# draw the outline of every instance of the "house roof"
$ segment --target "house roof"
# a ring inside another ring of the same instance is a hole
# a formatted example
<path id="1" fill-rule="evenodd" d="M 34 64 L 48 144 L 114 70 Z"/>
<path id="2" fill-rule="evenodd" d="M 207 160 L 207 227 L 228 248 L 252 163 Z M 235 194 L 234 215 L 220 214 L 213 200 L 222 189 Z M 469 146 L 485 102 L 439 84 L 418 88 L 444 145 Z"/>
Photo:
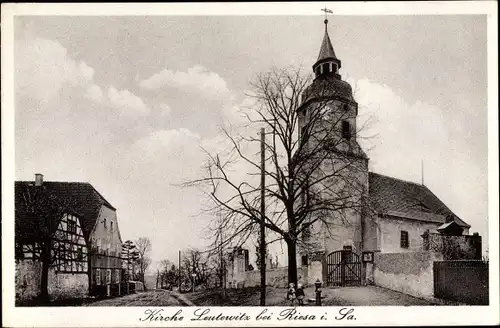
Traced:
<path id="1" fill-rule="evenodd" d="M 97 220 L 102 204 L 113 210 L 117 210 L 89 183 L 79 182 L 53 182 L 49 181 L 45 182 L 39 187 L 34 186 L 33 181 L 15 181 L 15 212 L 16 234 L 20 233 L 25 237 L 35 237 L 40 226 L 40 222 L 32 222 L 38 218 L 27 207 L 27 203 L 24 199 L 25 195 L 35 188 L 39 191 L 41 191 L 41 195 L 52 195 L 59 199 L 61 203 L 67 203 L 71 202 L 73 205 L 71 210 L 73 214 L 79 217 L 84 235 L 88 239 Z"/>
<path id="2" fill-rule="evenodd" d="M 453 213 L 444 203 L 425 186 L 420 184 L 382 175 L 371 172 L 369 174 L 369 195 L 371 202 L 375 209 L 379 214 L 428 222 L 440 223 L 441 224 L 454 221 L 460 226 L 469 228 L 470 226 Z"/>
<path id="3" fill-rule="evenodd" d="M 456 221 L 452 221 L 445 223 L 435 229 L 440 232 L 450 229 L 455 229 L 455 228 L 457 225 L 460 226 Z"/>

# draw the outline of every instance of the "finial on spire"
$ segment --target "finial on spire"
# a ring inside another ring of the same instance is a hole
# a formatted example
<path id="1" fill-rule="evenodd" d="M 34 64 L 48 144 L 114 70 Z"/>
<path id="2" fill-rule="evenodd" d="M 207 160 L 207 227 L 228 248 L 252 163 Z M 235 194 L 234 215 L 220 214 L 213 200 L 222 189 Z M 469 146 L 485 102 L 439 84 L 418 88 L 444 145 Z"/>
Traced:
<path id="1" fill-rule="evenodd" d="M 327 15 L 329 13 L 333 13 L 333 11 L 325 7 L 326 8 L 320 10 L 325 12 L 325 22 L 324 20 L 325 26 L 328 22 Z"/>

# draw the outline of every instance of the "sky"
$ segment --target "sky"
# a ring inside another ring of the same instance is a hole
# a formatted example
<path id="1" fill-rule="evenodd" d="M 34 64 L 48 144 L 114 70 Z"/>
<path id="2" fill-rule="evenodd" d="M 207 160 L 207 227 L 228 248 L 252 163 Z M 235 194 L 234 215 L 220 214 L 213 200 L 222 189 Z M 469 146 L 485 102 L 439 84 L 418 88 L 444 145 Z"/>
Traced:
<path id="1" fill-rule="evenodd" d="M 47 181 L 89 181 L 116 209 L 122 240 L 150 237 L 153 247 L 151 256 L 155 262 L 166 259 L 176 263 L 178 250 L 208 245 L 206 226 L 215 218 L 201 212 L 206 201 L 199 190 L 179 187 L 180 183 L 199 176 L 206 157 L 199 146 L 215 151 L 220 148 L 220 126 L 238 121 L 237 111 L 246 104 L 245 94 L 253 77 L 274 67 L 302 66 L 307 73 L 317 58 L 324 31 L 323 15 L 310 16 L 17 16 L 14 21 L 15 113 L 15 180 L 32 180 L 35 173 L 42 173 Z M 479 232 L 487 248 L 488 229 L 487 54 L 486 15 L 361 16 L 330 16 L 329 34 L 337 56 L 342 62 L 340 73 L 353 87 L 361 118 L 372 117 L 369 133 L 373 137 L 361 143 L 369 157 L 371 171 L 410 181 L 421 182 L 421 163 L 424 162 L 424 183 L 456 214 L 472 226 L 470 232 Z"/>

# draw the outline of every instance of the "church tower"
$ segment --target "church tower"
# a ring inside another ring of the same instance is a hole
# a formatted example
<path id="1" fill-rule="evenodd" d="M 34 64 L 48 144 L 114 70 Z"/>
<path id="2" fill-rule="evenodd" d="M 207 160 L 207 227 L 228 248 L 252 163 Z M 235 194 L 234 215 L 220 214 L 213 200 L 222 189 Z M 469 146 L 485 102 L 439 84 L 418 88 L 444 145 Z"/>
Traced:
<path id="1" fill-rule="evenodd" d="M 302 263 L 309 262 L 310 282 L 316 274 L 320 280 L 325 281 L 326 270 L 324 260 L 325 256 L 332 252 L 344 249 L 350 249 L 357 254 L 361 254 L 363 247 L 363 223 L 362 207 L 368 187 L 368 158 L 358 143 L 358 129 L 357 125 L 358 105 L 353 97 L 352 87 L 340 76 L 341 61 L 337 56 L 332 45 L 328 32 L 328 20 L 324 19 L 325 27 L 324 36 L 317 60 L 312 67 L 314 75 L 314 80 L 304 91 L 302 95 L 302 103 L 298 109 L 299 136 L 308 149 L 317 149 L 314 145 L 325 140 L 324 136 L 327 135 L 328 144 L 324 147 L 318 147 L 328 155 L 321 155 L 321 164 L 316 164 L 315 175 L 332 175 L 328 181 L 330 185 L 322 188 L 332 190 L 331 195 L 338 197 L 348 194 L 350 198 L 345 209 L 341 209 L 324 220 L 318 221 L 312 227 L 309 233 L 312 246 L 307 250 L 301 249 Z M 322 262 L 323 269 L 317 266 L 321 263 L 316 263 L 316 269 L 311 268 L 315 261 Z M 303 261 L 306 255 L 309 260 Z"/>

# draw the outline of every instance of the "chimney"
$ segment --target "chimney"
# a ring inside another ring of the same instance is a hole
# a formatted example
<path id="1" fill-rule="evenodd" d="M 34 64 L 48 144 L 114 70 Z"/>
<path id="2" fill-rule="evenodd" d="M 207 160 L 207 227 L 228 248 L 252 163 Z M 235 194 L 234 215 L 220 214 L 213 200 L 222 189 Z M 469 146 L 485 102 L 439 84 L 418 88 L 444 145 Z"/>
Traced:
<path id="1" fill-rule="evenodd" d="M 35 173 L 35 186 L 42 186 L 43 182 L 43 174 L 41 174 L 37 173 L 36 175 Z"/>

